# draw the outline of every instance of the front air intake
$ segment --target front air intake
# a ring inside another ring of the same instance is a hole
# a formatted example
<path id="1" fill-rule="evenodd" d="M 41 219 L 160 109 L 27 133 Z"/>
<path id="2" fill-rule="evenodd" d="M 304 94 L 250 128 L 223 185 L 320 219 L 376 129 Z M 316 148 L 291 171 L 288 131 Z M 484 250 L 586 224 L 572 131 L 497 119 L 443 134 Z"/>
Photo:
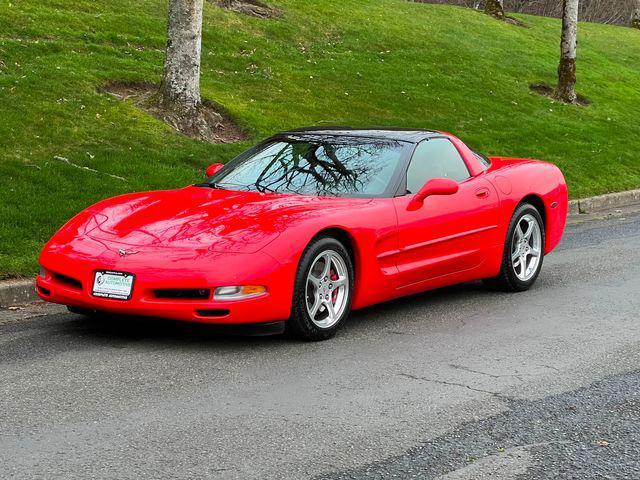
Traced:
<path id="1" fill-rule="evenodd" d="M 210 298 L 211 292 L 209 289 L 156 289 L 154 292 L 155 297 L 161 299 L 190 300 L 206 300 Z"/>
<path id="2" fill-rule="evenodd" d="M 227 316 L 230 312 L 229 310 L 225 309 L 205 309 L 201 310 L 196 310 L 197 315 L 201 316 L 202 317 L 222 317 Z"/>
<path id="3" fill-rule="evenodd" d="M 82 288 L 82 283 L 78 280 L 69 276 L 57 273 L 52 274 L 54 281 L 76 289 L 81 290 Z"/>

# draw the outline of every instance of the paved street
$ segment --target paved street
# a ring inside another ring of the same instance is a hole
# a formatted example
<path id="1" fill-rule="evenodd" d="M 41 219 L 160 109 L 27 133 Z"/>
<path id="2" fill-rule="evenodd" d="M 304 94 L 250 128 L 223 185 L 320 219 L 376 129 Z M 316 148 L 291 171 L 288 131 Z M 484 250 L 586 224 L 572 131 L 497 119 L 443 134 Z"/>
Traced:
<path id="1" fill-rule="evenodd" d="M 0 311 L 0 478 L 95 479 L 164 478 L 226 478 L 251 479 L 310 478 L 423 478 L 466 479 L 489 478 L 640 478 L 640 215 L 592 221 L 570 227 L 560 248 L 546 259 L 541 276 L 533 290 L 519 294 L 495 293 L 476 283 L 411 297 L 358 312 L 335 339 L 321 343 L 299 343 L 279 337 L 225 336 L 206 327 L 159 321 L 87 320 L 56 308 L 31 307 L 23 311 Z"/>

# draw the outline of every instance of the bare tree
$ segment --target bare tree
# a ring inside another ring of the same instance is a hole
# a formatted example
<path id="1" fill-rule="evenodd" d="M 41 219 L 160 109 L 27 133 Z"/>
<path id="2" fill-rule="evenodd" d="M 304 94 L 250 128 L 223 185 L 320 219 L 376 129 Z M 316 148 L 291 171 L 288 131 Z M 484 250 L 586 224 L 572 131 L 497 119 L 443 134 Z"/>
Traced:
<path id="1" fill-rule="evenodd" d="M 203 109 L 200 93 L 200 68 L 203 7 L 203 0 L 169 0 L 166 55 L 164 67 L 164 75 L 161 83 L 159 99 L 165 121 L 181 132 L 199 138 L 205 138 L 210 130 L 211 125 L 215 125 L 222 119 L 219 115 L 209 109 Z"/>
<path id="2" fill-rule="evenodd" d="M 631 26 L 634 28 L 640 29 L 640 0 L 634 0 L 634 1 Z"/>
<path id="3" fill-rule="evenodd" d="M 164 74 L 161 86 L 161 100 L 166 109 L 191 111 L 201 102 L 199 83 L 203 0 L 169 0 L 166 56 L 164 67 Z"/>
<path id="4" fill-rule="evenodd" d="M 609 24 L 628 25 L 634 6 L 638 0 L 580 0 L 579 19 L 583 21 Z M 503 0 L 504 11 L 509 12 L 530 14 L 560 18 L 562 14 L 562 2 L 558 0 Z M 484 9 L 488 0 L 413 0 L 418 2 L 427 3 L 449 4 L 463 6 L 476 9 Z"/>
<path id="5" fill-rule="evenodd" d="M 500 19 L 502 19 L 505 17 L 504 10 L 504 0 L 486 0 L 485 9 L 485 13 Z"/>
<path id="6" fill-rule="evenodd" d="M 558 86 L 556 92 L 556 97 L 565 102 L 573 103 L 578 99 L 575 91 L 576 77 L 576 59 L 578 18 L 579 0 L 563 0 L 562 34 L 561 37 L 561 55 L 558 70 Z"/>

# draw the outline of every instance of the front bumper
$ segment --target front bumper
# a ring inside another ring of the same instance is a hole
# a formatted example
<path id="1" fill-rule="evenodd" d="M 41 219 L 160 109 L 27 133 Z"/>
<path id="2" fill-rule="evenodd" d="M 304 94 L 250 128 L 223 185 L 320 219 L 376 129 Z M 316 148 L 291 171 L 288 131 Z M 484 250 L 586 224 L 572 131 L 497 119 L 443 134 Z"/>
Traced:
<path id="1" fill-rule="evenodd" d="M 121 259 L 116 256 L 87 259 L 60 253 L 43 253 L 40 260 L 45 273 L 36 278 L 36 289 L 39 297 L 46 301 L 74 307 L 122 315 L 144 316 L 216 324 L 243 324 L 264 323 L 285 320 L 290 316 L 293 282 L 290 271 L 267 254 L 215 254 L 214 258 L 202 259 L 196 264 L 187 262 L 177 269 L 175 265 L 162 265 L 157 256 L 146 255 L 142 252 L 131 259 Z M 96 271 L 104 269 L 134 273 L 136 277 L 130 300 L 120 300 L 92 296 L 93 279 Z M 252 298 L 225 301 L 213 300 L 213 292 L 216 286 L 237 285 L 265 285 L 267 293 Z M 170 298 L 158 298 L 155 292 L 160 289 L 210 289 L 210 296 L 202 299 Z M 63 281 L 66 277 L 72 278 L 75 282 Z"/>
<path id="2" fill-rule="evenodd" d="M 151 297 L 133 298 L 126 301 L 94 297 L 90 293 L 56 284 L 55 282 L 38 277 L 36 281 L 36 290 L 40 298 L 46 301 L 70 306 L 123 315 L 148 316 L 177 320 L 219 324 L 262 323 L 283 320 L 289 315 L 275 306 L 269 293 L 262 296 L 244 300 L 219 302 L 209 301 L 165 299 L 156 299 Z"/>

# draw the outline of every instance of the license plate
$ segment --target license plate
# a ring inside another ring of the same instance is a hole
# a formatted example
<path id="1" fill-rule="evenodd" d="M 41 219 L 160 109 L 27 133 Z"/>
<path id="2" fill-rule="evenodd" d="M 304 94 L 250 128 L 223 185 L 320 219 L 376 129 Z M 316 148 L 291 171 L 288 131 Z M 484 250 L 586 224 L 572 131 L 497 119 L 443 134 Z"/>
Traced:
<path id="1" fill-rule="evenodd" d="M 134 279 L 134 275 L 129 273 L 112 271 L 96 271 L 94 279 L 92 294 L 97 297 L 101 297 L 106 298 L 122 300 L 129 300 L 131 297 Z"/>

